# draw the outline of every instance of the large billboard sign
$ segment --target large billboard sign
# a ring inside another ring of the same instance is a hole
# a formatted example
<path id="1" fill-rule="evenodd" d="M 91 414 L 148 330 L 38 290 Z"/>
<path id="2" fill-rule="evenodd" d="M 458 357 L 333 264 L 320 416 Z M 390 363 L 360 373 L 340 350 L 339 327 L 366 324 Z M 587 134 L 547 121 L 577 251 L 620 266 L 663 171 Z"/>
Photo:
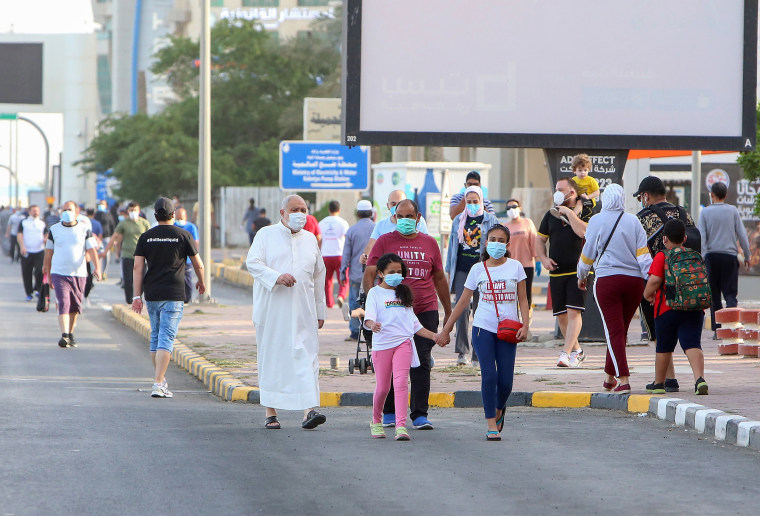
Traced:
<path id="1" fill-rule="evenodd" d="M 424 145 L 563 148 L 570 149 L 660 149 L 749 150 L 755 146 L 758 0 L 499 0 L 389 0 L 379 1 L 346 0 L 344 31 L 343 129 L 341 142 L 347 145 Z"/>

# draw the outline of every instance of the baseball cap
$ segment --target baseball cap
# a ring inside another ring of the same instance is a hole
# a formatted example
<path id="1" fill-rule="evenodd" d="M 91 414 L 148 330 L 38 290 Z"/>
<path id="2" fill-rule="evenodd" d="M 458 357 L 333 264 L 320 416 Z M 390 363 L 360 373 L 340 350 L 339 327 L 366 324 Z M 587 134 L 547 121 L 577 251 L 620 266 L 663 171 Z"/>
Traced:
<path id="1" fill-rule="evenodd" d="M 157 214 L 168 215 L 174 212 L 175 210 L 174 206 L 171 200 L 165 197 L 160 197 L 154 205 L 154 209 Z"/>
<path id="2" fill-rule="evenodd" d="M 368 200 L 360 200 L 357 204 L 356 210 L 359 211 L 371 211 L 372 209 L 372 203 Z"/>
<path id="3" fill-rule="evenodd" d="M 638 197 L 641 193 L 645 193 L 664 192 L 665 188 L 664 184 L 660 178 L 655 176 L 647 176 L 641 181 L 639 186 L 637 190 L 633 195 L 633 197 Z"/>

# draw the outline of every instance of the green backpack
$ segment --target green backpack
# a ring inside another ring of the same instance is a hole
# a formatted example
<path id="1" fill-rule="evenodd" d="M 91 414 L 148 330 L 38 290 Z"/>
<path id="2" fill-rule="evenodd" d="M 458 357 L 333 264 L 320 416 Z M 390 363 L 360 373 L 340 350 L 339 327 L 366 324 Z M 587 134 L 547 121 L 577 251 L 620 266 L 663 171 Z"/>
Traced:
<path id="1" fill-rule="evenodd" d="M 665 255 L 664 286 L 664 293 L 669 307 L 674 310 L 693 311 L 711 308 L 711 292 L 707 276 L 705 263 L 701 255 L 697 251 L 683 247 L 677 247 L 672 249 L 663 251 Z"/>

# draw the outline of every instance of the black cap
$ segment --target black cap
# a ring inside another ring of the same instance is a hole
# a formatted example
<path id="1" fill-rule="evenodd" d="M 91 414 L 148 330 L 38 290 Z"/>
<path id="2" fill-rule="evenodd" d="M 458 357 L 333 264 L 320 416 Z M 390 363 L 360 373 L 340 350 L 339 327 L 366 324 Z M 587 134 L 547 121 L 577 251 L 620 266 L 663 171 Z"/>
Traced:
<path id="1" fill-rule="evenodd" d="M 663 182 L 659 177 L 653 176 L 647 176 L 641 181 L 637 191 L 632 196 L 637 197 L 643 193 L 665 193 L 665 186 Z"/>
<path id="2" fill-rule="evenodd" d="M 175 210 L 174 206 L 171 200 L 165 197 L 160 197 L 154 205 L 154 209 L 156 213 L 160 215 L 165 216 L 172 214 Z"/>

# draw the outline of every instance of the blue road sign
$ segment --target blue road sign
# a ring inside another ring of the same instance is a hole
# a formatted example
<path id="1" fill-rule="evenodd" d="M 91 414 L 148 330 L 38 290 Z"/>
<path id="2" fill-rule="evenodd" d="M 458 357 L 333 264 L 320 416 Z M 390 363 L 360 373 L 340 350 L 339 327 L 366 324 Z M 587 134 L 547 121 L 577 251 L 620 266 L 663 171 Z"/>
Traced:
<path id="1" fill-rule="evenodd" d="M 369 185 L 369 147 L 364 146 L 350 147 L 335 143 L 300 141 L 283 141 L 280 145 L 280 187 L 285 190 L 307 191 L 332 190 L 366 190 Z"/>

